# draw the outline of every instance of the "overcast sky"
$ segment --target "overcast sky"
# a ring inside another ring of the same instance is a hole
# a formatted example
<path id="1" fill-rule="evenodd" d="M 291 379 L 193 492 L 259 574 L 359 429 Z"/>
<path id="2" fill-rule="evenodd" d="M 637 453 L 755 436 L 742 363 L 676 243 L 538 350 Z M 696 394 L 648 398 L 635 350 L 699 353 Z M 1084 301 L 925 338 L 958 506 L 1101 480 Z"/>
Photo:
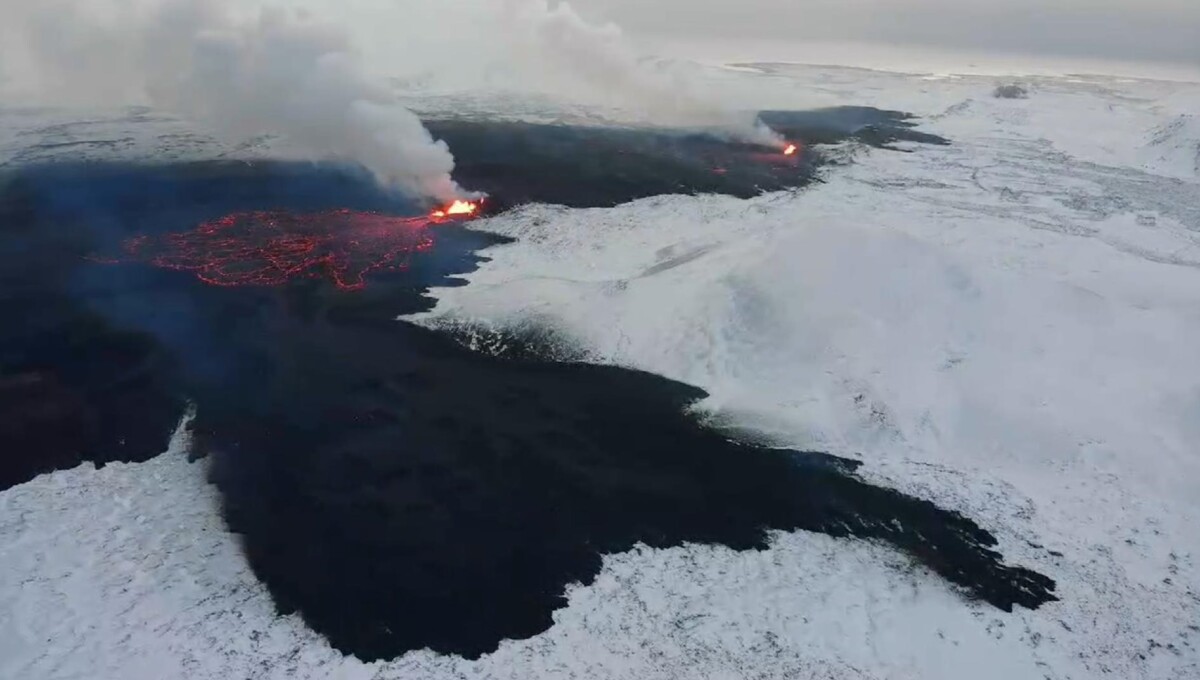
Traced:
<path id="1" fill-rule="evenodd" d="M 787 61 L 934 72 L 1057 73 L 1082 72 L 1200 79 L 1200 0 L 571 0 L 570 4 L 586 19 L 616 23 L 630 39 L 632 53 L 686 57 L 708 62 Z M 316 16 L 344 25 L 375 71 L 398 77 L 429 74 L 443 82 L 476 82 L 481 75 L 509 74 L 524 81 L 541 77 L 540 63 L 562 59 L 519 50 L 529 39 L 503 20 L 510 12 L 553 0 L 225 0 L 238 8 L 267 4 L 311 9 Z M 96 73 L 95 87 L 107 90 L 111 66 L 93 53 L 85 59 L 77 54 L 102 45 L 108 34 L 121 35 L 122 22 L 107 16 L 113 8 L 159 4 L 162 0 L 0 0 L 0 86 L 42 87 L 43 80 L 26 56 L 8 48 L 33 35 L 19 19 L 25 14 L 47 15 L 48 51 L 74 61 L 74 71 Z M 86 7 L 105 31 L 97 31 L 75 12 L 60 12 L 62 2 Z M 567 35 L 556 48 L 585 53 L 587 45 Z M 1168 62 L 1171 68 L 1142 68 L 1151 62 Z M 584 69 L 597 70 L 588 58 Z"/>
<path id="2" fill-rule="evenodd" d="M 571 4 L 588 17 L 609 19 L 635 35 L 687 39 L 842 41 L 893 44 L 1011 54 L 1086 57 L 1124 61 L 1143 60 L 1177 62 L 1200 65 L 1200 0 L 574 0 Z"/>

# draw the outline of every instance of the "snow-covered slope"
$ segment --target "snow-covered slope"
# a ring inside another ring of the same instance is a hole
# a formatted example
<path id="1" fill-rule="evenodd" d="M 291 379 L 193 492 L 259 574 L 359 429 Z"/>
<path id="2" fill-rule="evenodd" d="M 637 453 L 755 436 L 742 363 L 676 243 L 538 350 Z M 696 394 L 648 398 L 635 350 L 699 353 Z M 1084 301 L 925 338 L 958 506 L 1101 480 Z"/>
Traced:
<path id="1" fill-rule="evenodd" d="M 211 137 L 176 119 L 153 114 L 146 109 L 138 108 L 81 112 L 72 110 L 27 108 L 7 108 L 0 105 L 0 168 L 50 161 L 143 160 L 165 161 L 219 156 L 234 150 L 223 148 Z"/>
<path id="2" fill-rule="evenodd" d="M 1047 662 L 1052 677 L 1093 677 L 1108 669 L 1120 677 L 1181 677 L 1197 672 L 1200 577 L 1197 566 L 1200 466 L 1200 358 L 1191 340 L 1200 330 L 1200 183 L 1148 172 L 1140 162 L 1159 83 L 1045 81 L 1024 101 L 972 94 L 930 116 L 925 128 L 952 138 L 952 146 L 863 154 L 814 190 L 742 202 L 718 197 L 653 199 L 611 210 L 575 211 L 538 207 L 490 221 L 485 227 L 514 237 L 463 288 L 439 291 L 440 304 L 423 323 L 475 324 L 479 331 L 548 325 L 597 360 L 654 371 L 704 387 L 713 395 L 706 406 L 716 419 L 773 434 L 782 443 L 863 458 L 870 475 L 960 509 L 1001 531 L 1003 547 L 1060 579 L 1063 602 L 1026 615 L 1030 658 L 1044 660 L 1050 649 L 1081 661 L 1082 672 Z M 982 82 L 909 81 L 927 93 L 894 92 L 912 106 L 984 89 Z M 1063 556 L 1039 565 L 1029 545 L 1046 545 Z M 1080 125 L 1102 143 L 1085 151 Z"/>
<path id="3" fill-rule="evenodd" d="M 1152 129 L 1147 147 L 1148 165 L 1167 174 L 1184 177 L 1200 177 L 1200 116 L 1192 114 L 1182 114 Z"/>
<path id="4" fill-rule="evenodd" d="M 574 588 L 550 631 L 473 662 L 421 652 L 381 665 L 342 657 L 293 617 L 278 617 L 222 524 L 201 464 L 187 464 L 182 434 L 171 451 L 149 463 L 57 472 L 0 494 L 0 678 L 680 678 L 1200 678 L 1200 498 L 1200 352 L 1200 181 L 1146 160 L 1157 129 L 1180 119 L 1200 89 L 1190 85 L 1092 78 L 1028 80 L 1028 100 L 994 100 L 995 79 L 923 77 L 826 68 L 776 67 L 713 73 L 714 84 L 766 107 L 861 104 L 912 110 L 954 144 L 903 153 L 842 149 L 855 163 L 832 169 L 822 186 L 754 199 L 659 197 L 607 211 L 532 207 L 478 225 L 519 239 L 496 249 L 466 287 L 436 291 L 440 304 L 420 322 L 492 329 L 548 326 L 595 360 L 634 366 L 697 384 L 713 393 L 705 408 L 713 418 L 793 444 L 861 458 L 868 476 L 962 511 L 998 535 L 1005 557 L 1057 579 L 1060 602 L 1010 614 L 964 601 L 942 582 L 884 547 L 804 533 L 782 534 L 762 553 L 693 546 L 609 556 L 594 586 Z M 1193 138 L 1187 129 L 1169 135 L 1181 146 Z"/>

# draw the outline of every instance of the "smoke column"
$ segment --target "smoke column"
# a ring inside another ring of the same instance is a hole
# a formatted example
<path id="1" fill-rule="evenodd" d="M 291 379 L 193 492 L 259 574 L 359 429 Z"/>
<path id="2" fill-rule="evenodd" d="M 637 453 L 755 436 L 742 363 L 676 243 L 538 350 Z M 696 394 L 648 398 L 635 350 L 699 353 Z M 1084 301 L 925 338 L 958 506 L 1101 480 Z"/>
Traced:
<path id="1" fill-rule="evenodd" d="M 0 41 L 25 48 L 23 54 L 0 53 L 11 69 L 25 70 L 39 90 L 91 105 L 129 104 L 129 97 L 140 95 L 156 107 L 200 121 L 235 139 L 268 134 L 282 138 L 289 149 L 316 159 L 356 162 L 372 172 L 381 184 L 412 194 L 446 200 L 464 195 L 450 177 L 455 163 L 446 144 L 434 140 L 415 115 L 401 106 L 386 86 L 367 77 L 345 32 L 301 13 L 263 9 L 245 10 L 226 0 L 53 0 L 35 3 L 7 3 L 0 10 Z"/>
<path id="2" fill-rule="evenodd" d="M 681 69 L 663 65 L 653 68 L 639 59 L 619 27 L 613 24 L 598 26 L 588 23 L 565 1 L 551 7 L 549 0 L 505 0 L 506 14 L 513 49 L 526 52 L 525 58 L 557 71 L 561 77 L 581 80 L 593 88 L 615 98 L 621 104 L 634 106 L 653 116 L 658 122 L 708 128 L 741 140 L 772 146 L 784 146 L 783 138 L 760 121 L 754 113 L 733 111 L 705 95 L 700 87 Z"/>
<path id="3" fill-rule="evenodd" d="M 371 66 L 384 69 L 384 75 L 404 77 L 417 92 L 428 91 L 532 95 L 535 101 L 545 96 L 572 107 L 591 105 L 609 106 L 637 121 L 672 127 L 701 128 L 721 136 L 783 148 L 783 141 L 759 122 L 755 112 L 737 109 L 740 100 L 721 99 L 709 81 L 699 78 L 688 64 L 644 59 L 635 44 L 617 25 L 590 23 L 569 4 L 546 0 L 295 0 L 320 15 L 336 14 L 351 27 L 366 52 L 372 54 Z"/>

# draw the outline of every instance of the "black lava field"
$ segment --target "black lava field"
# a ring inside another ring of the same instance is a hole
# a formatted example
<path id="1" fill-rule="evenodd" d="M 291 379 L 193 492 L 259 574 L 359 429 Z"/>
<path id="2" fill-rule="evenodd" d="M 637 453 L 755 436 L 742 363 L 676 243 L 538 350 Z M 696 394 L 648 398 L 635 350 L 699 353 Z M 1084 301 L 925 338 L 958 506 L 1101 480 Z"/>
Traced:
<path id="1" fill-rule="evenodd" d="M 691 542 L 748 550 L 765 547 L 768 531 L 801 529 L 889 543 L 974 597 L 1006 610 L 1054 600 L 1052 579 L 1004 562 L 991 535 L 967 517 L 860 479 L 852 462 L 820 453 L 767 448 L 706 427 L 685 411 L 705 394 L 692 386 L 625 369 L 554 361 L 533 337 L 505 357 L 475 353 L 447 335 L 395 319 L 430 307 L 429 288 L 459 284 L 500 238 L 471 230 L 469 221 L 430 222 L 428 208 L 382 191 L 358 170 L 302 164 L 210 162 L 154 165 L 64 164 L 25 167 L 0 180 L 0 367 L 0 489 L 84 462 L 144 461 L 160 454 L 189 402 L 195 405 L 193 456 L 204 459 L 230 528 L 241 535 L 246 556 L 283 613 L 297 612 L 339 650 L 367 659 L 391 658 L 422 648 L 474 657 L 493 651 L 503 639 L 531 637 L 549 628 L 568 584 L 593 580 L 604 556 L 642 544 L 661 548 Z M 808 145 L 853 137 L 881 147 L 898 140 L 944 143 L 915 133 L 901 115 L 868 108 L 768 114 L 763 117 L 803 146 L 796 158 L 697 135 L 478 121 L 432 121 L 429 127 L 457 153 L 459 182 L 489 192 L 491 212 L 531 201 L 606 207 L 655 194 L 716 192 L 739 196 L 802 186 L 814 180 L 822 158 Z"/>

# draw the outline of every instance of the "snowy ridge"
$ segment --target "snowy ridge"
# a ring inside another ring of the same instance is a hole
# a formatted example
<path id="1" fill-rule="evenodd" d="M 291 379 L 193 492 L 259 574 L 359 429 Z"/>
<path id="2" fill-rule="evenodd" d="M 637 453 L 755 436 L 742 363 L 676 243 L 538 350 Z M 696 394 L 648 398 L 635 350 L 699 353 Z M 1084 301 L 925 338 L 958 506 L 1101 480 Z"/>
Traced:
<path id="1" fill-rule="evenodd" d="M 1152 130 L 1148 147 L 1152 154 L 1152 162 L 1155 166 L 1172 168 L 1169 172 L 1177 176 L 1200 176 L 1200 116 L 1185 114 L 1176 117 L 1171 121 Z"/>
<path id="2" fill-rule="evenodd" d="M 235 145 L 223 145 L 214 137 L 178 119 L 157 114 L 145 108 L 136 107 L 127 109 L 92 111 L 0 108 L 0 168 L 54 161 L 167 161 L 208 159 L 216 157 L 252 158 L 265 156 L 269 140 L 251 140 Z"/>

